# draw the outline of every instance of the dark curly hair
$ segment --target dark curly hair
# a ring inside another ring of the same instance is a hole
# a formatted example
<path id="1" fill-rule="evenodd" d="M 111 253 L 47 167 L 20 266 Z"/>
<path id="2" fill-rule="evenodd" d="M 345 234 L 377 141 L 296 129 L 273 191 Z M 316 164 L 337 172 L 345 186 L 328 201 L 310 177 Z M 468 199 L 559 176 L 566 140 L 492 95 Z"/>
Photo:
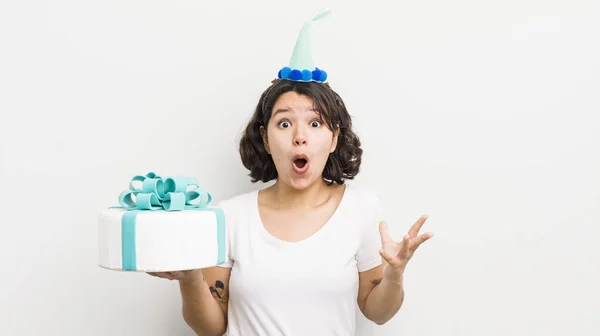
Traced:
<path id="1" fill-rule="evenodd" d="M 339 134 L 337 140 L 337 146 L 334 152 L 330 154 L 323 172 L 323 179 L 331 183 L 343 184 L 345 179 L 352 179 L 358 174 L 362 158 L 361 141 L 352 129 L 352 119 L 348 112 L 342 99 L 327 83 L 307 82 L 298 82 L 281 79 L 273 80 L 272 85 L 264 91 L 259 100 L 254 113 L 246 126 L 239 143 L 239 150 L 243 165 L 250 170 L 249 175 L 253 183 L 258 181 L 267 182 L 277 178 L 278 174 L 273 160 L 265 148 L 261 134 L 261 126 L 267 127 L 274 105 L 279 96 L 290 91 L 310 97 L 315 104 L 314 108 L 326 124 L 330 130 L 336 130 L 339 126 Z"/>

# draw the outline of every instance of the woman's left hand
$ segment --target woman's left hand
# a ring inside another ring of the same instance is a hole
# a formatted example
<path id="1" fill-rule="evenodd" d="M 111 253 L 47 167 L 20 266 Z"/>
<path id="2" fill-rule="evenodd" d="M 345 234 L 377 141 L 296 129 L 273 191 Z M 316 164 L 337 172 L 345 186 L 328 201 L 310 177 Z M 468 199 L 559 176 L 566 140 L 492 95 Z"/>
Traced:
<path id="1" fill-rule="evenodd" d="M 433 237 L 433 233 L 429 232 L 419 235 L 420 230 L 428 216 L 421 216 L 412 226 L 401 242 L 395 242 L 391 237 L 387 225 L 385 221 L 380 222 L 379 227 L 382 245 L 382 249 L 380 250 L 380 254 L 384 260 L 384 264 L 383 277 L 395 282 L 401 282 L 404 271 L 408 262 L 412 257 L 416 249 L 425 241 Z"/>

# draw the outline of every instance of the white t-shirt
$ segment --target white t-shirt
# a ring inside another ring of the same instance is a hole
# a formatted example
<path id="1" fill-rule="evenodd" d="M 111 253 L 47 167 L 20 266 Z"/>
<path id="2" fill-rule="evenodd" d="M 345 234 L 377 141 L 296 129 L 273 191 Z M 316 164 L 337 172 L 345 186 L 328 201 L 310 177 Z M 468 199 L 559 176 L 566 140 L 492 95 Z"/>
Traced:
<path id="1" fill-rule="evenodd" d="M 347 185 L 342 199 L 332 218 L 317 232 L 301 242 L 286 242 L 271 235 L 262 224 L 258 210 L 258 190 L 249 192 L 218 203 L 226 214 L 228 253 L 229 257 L 226 263 L 219 266 L 232 268 L 229 286 L 228 336 L 251 335 L 322 336 L 331 335 L 354 335 L 358 288 L 358 272 L 369 270 L 381 264 L 381 258 L 378 252 L 381 246 L 378 224 L 383 215 L 380 201 L 375 193 L 362 191 Z"/>

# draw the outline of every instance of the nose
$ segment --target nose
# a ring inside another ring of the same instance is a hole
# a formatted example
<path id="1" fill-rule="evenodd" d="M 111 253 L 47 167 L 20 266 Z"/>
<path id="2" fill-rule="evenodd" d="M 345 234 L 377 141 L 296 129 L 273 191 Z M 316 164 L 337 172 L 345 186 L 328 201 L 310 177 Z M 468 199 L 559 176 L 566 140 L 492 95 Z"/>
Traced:
<path id="1" fill-rule="evenodd" d="M 300 137 L 296 136 L 294 140 L 295 145 L 305 145 L 306 143 L 306 139 L 304 137 Z"/>
<path id="2" fill-rule="evenodd" d="M 298 129 L 297 130 L 294 136 L 294 143 L 296 146 L 305 145 L 306 145 L 307 141 L 307 139 L 306 135 L 303 130 Z"/>

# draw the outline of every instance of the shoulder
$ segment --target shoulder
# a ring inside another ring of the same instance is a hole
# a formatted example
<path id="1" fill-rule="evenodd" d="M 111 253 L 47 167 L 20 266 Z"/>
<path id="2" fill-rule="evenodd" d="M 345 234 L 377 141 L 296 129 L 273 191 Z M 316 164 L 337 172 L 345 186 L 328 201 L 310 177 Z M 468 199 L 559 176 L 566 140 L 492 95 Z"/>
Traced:
<path id="1" fill-rule="evenodd" d="M 381 207 L 382 200 L 378 191 L 366 187 L 351 185 L 347 185 L 344 197 L 346 197 L 345 201 L 353 206 L 353 208 L 363 209 L 375 209 Z"/>
<path id="2" fill-rule="evenodd" d="M 223 199 L 218 202 L 216 206 L 220 208 L 227 214 L 230 216 L 234 216 L 240 213 L 245 213 L 248 209 L 256 206 L 256 202 L 258 190 L 254 190 L 252 191 L 246 192 L 227 198 Z"/>
<path id="3" fill-rule="evenodd" d="M 358 187 L 353 185 L 351 186 L 347 186 L 344 197 L 344 211 L 349 221 L 353 222 L 363 228 L 369 230 L 374 227 L 378 228 L 379 222 L 384 219 L 385 215 L 383 202 L 379 192 L 375 190 L 365 187 Z"/>
<path id="4" fill-rule="evenodd" d="M 256 198 L 258 190 L 253 191 L 245 192 L 231 197 L 220 200 L 216 203 L 216 207 L 221 209 L 225 216 L 227 237 L 227 242 L 228 260 L 220 266 L 226 268 L 231 268 L 235 259 L 237 254 L 238 244 L 244 243 L 245 239 L 239 239 L 240 236 L 244 236 L 240 229 L 245 226 L 239 223 L 244 223 L 252 212 L 252 208 L 256 203 Z"/>

